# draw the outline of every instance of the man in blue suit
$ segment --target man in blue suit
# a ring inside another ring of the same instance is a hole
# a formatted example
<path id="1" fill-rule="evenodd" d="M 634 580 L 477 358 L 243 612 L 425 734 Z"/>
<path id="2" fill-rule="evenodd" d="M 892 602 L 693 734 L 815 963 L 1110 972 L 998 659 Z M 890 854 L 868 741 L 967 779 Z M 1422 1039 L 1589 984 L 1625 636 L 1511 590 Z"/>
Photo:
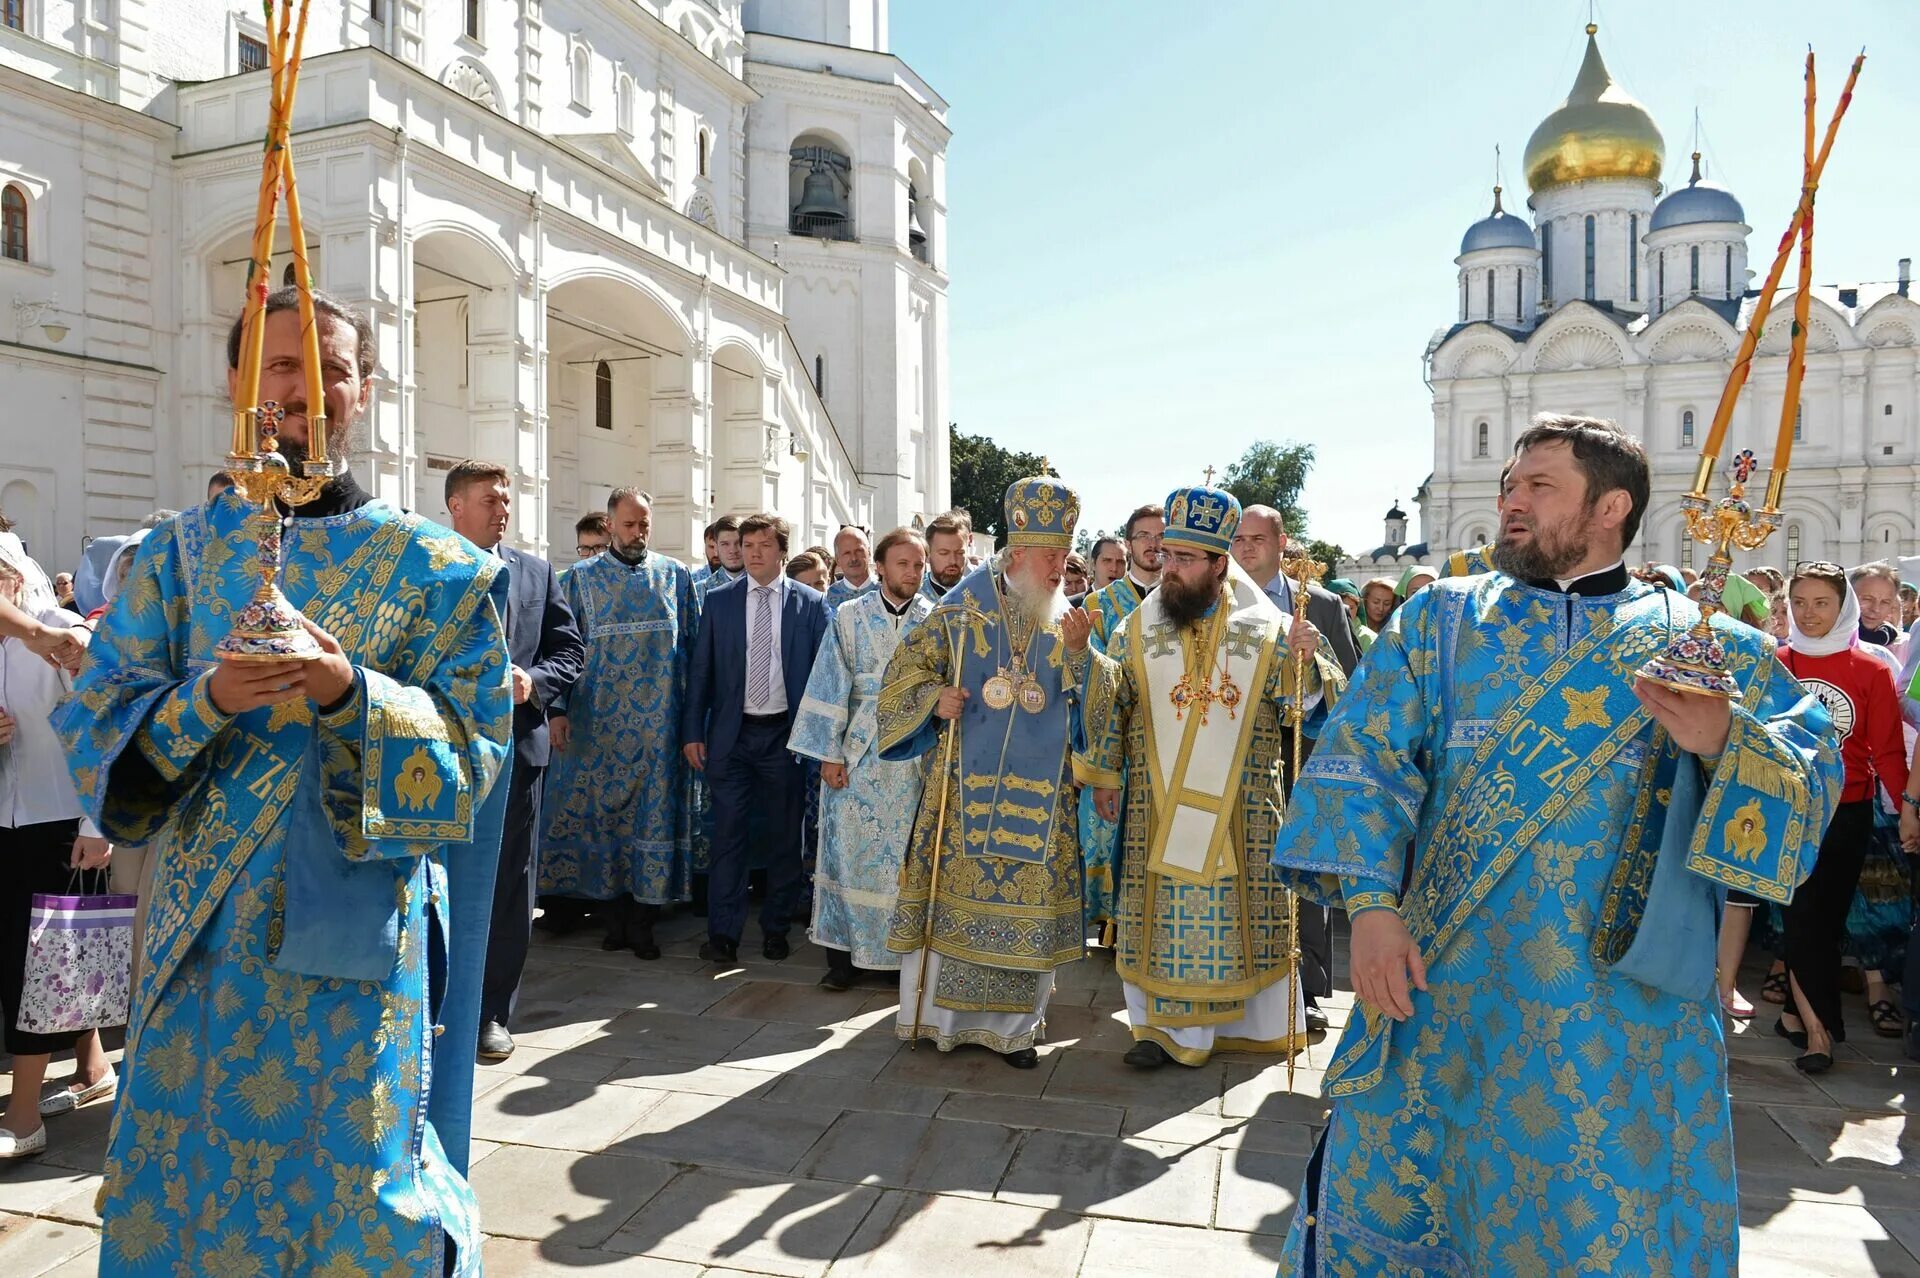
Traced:
<path id="1" fill-rule="evenodd" d="M 767 890 L 761 913 L 765 958 L 778 961 L 789 956 L 787 935 L 803 884 L 802 851 L 805 769 L 786 747 L 794 714 L 800 706 L 830 614 L 821 593 L 784 575 L 790 529 L 778 516 L 757 514 L 740 522 L 746 576 L 709 591 L 692 653 L 682 729 L 684 751 L 690 765 L 704 771 L 712 798 L 714 822 L 709 874 L 709 939 L 699 954 L 710 961 L 734 962 L 747 917 L 750 803 L 765 816 L 758 825 L 767 839 Z"/>
<path id="2" fill-rule="evenodd" d="M 468 460 L 458 463 L 448 473 L 445 492 L 452 527 L 477 546 L 507 563 L 510 583 L 506 628 L 511 668 L 515 747 L 482 985 L 481 1024 L 477 1054 L 484 1061 L 504 1061 L 515 1048 L 508 1026 L 527 954 L 537 887 L 537 841 L 544 774 L 553 744 L 564 746 L 565 718 L 557 715 L 549 722 L 547 707 L 565 695 L 582 673 L 586 648 L 550 563 L 501 543 L 510 516 L 511 490 L 509 472 L 495 463 Z"/>

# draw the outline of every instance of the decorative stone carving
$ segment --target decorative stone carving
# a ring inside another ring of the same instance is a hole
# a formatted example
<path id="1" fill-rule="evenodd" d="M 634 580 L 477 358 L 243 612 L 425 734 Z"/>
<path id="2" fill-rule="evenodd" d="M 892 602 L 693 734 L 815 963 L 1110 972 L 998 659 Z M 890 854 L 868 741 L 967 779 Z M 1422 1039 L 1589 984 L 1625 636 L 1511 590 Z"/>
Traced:
<path id="1" fill-rule="evenodd" d="M 1578 326 L 1567 328 L 1554 335 L 1540 351 L 1535 361 L 1535 367 L 1542 371 L 1567 371 L 1619 367 L 1623 361 L 1619 347 L 1607 334 L 1595 328 Z"/>
<path id="2" fill-rule="evenodd" d="M 1729 353 L 1728 347 L 1720 334 L 1705 326 L 1689 324 L 1671 328 L 1659 337 L 1652 350 L 1652 358 L 1659 363 L 1681 363 L 1725 359 Z"/>
<path id="3" fill-rule="evenodd" d="M 442 77 L 442 83 L 490 110 L 498 112 L 500 108 L 497 89 L 488 73 L 471 58 L 461 57 L 449 65 Z"/>

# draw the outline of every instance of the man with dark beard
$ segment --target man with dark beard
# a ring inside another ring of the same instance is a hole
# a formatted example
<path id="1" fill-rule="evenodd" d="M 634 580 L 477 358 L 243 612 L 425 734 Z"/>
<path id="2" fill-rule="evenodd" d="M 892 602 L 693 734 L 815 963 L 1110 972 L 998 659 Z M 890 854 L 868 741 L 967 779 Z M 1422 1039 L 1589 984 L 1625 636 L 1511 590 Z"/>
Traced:
<path id="1" fill-rule="evenodd" d="M 931 602 L 938 603 L 948 591 L 957 586 L 968 570 L 967 552 L 972 530 L 970 519 L 962 511 L 949 511 L 933 519 L 925 530 L 927 545 L 927 566 L 922 591 Z"/>
<path id="2" fill-rule="evenodd" d="M 1085 745 L 1083 707 L 1103 694 L 1088 685 L 1098 669 L 1089 652 L 1090 618 L 1066 605 L 1060 582 L 1079 512 L 1078 497 L 1056 479 L 1037 477 L 1015 481 L 1004 498 L 1008 544 L 992 561 L 966 576 L 892 652 L 879 698 L 876 740 L 882 759 L 896 762 L 932 755 L 906 855 L 887 948 L 902 956 L 897 1036 L 931 1039 L 942 1052 L 964 1043 L 990 1047 L 1017 1069 L 1037 1066 L 1037 1041 L 1056 970 L 1083 953 L 1081 878 L 1070 753 Z"/>
<path id="3" fill-rule="evenodd" d="M 607 903 L 608 925 L 602 949 L 630 949 L 644 961 L 661 957 L 652 926 L 661 906 L 691 899 L 690 790 L 680 749 L 680 722 L 691 648 L 698 619 L 696 592 L 686 565 L 649 550 L 651 497 L 636 488 L 617 488 L 608 499 L 611 542 L 606 552 L 573 566 L 565 582 L 569 605 L 588 644 L 581 679 L 549 708 L 569 722 L 565 745 L 554 743 L 541 848 L 541 893 Z"/>
<path id="4" fill-rule="evenodd" d="M 1285 807 L 1281 745 L 1290 705 L 1312 712 L 1344 679 L 1336 661 L 1315 655 L 1321 637 L 1304 616 L 1288 618 L 1228 551 L 1242 517 L 1237 499 L 1221 489 L 1180 488 L 1168 497 L 1159 583 L 1107 641 L 1112 667 L 1111 711 L 1090 722 L 1089 774 L 1099 815 L 1121 829 L 1114 919 L 1116 964 L 1136 1045 L 1124 1057 L 1135 1068 L 1203 1065 L 1215 1050 L 1290 1053 L 1306 1045 L 1309 1028 L 1294 959 L 1293 897 L 1269 856 Z"/>
<path id="5" fill-rule="evenodd" d="M 1824 710 L 1791 679 L 1762 634 L 1716 615 L 1710 635 L 1742 693 L 1732 700 L 1657 684 L 1636 673 L 1699 619 L 1692 602 L 1631 579 L 1623 562 L 1649 501 L 1649 464 L 1640 443 L 1598 418 L 1545 416 L 1518 439 L 1491 573 L 1433 582 L 1396 611 L 1333 713 L 1299 782 L 1274 858 L 1297 890 L 1346 907 L 1352 926 L 1350 969 L 1359 1004 L 1323 1081 L 1333 1105 L 1284 1246 L 1281 1273 L 1547 1273 L 1600 1264 L 1615 1273 L 1737 1273 L 1738 1224 L 1724 1038 L 1715 978 L 1716 917 L 1729 886 L 1781 903 L 1795 892 L 1840 794 L 1841 769 Z M 1419 852 L 1403 880 L 1409 840 Z"/>

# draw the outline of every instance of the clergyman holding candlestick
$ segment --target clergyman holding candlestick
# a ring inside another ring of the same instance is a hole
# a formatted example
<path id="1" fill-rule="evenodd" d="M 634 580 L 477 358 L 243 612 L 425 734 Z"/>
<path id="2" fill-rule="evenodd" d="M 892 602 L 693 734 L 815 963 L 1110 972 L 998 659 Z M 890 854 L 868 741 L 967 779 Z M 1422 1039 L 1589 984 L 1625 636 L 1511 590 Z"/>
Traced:
<path id="1" fill-rule="evenodd" d="M 102 1272 L 207 1272 L 215 1253 L 241 1245 L 261 1272 L 478 1273 L 480 1241 L 475 1200 L 465 1178 L 480 985 L 511 748 L 511 706 L 503 629 L 508 581 L 499 561 L 448 530 L 373 500 L 344 469 L 307 501 L 287 507 L 283 589 L 321 655 L 306 661 L 233 662 L 215 659 L 230 617 L 256 595 L 257 509 L 233 489 L 159 526 L 145 540 L 58 721 L 87 814 L 117 841 L 152 843 L 157 870 L 128 1032 L 129 1068 L 107 1148 Z M 315 294 L 322 398 L 334 448 L 342 453 L 369 396 L 375 346 L 370 323 L 347 304 Z M 306 456 L 319 403 L 308 397 L 298 297 L 290 288 L 265 299 L 259 394 L 285 407 L 280 448 L 293 465 Z M 232 1169 L 195 1181 L 188 1167 Z M 162 1140 L 177 1159 L 148 1156 Z M 242 356 L 238 324 L 228 351 Z"/>

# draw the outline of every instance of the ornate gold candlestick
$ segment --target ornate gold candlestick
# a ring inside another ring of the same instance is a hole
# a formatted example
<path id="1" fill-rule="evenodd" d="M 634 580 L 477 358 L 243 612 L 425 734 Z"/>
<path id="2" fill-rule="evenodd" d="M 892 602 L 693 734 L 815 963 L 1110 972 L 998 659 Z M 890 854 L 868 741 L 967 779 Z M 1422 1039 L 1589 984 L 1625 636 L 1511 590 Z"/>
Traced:
<path id="1" fill-rule="evenodd" d="M 1711 628 L 1711 615 L 1723 611 L 1724 590 L 1732 567 L 1732 549 L 1753 550 L 1763 545 L 1782 524 L 1778 504 L 1786 471 L 1771 471 L 1763 507 L 1755 511 L 1746 499 L 1745 487 L 1758 465 L 1753 451 L 1744 449 L 1732 459 L 1733 481 L 1726 497 L 1712 503 L 1704 493 L 1711 471 L 1711 459 L 1704 459 L 1694 490 L 1680 500 L 1690 537 L 1713 547 L 1701 579 L 1700 621 L 1672 639 L 1665 652 L 1645 663 L 1638 671 L 1639 677 L 1680 691 L 1731 698 L 1739 695 L 1739 686 L 1727 670 L 1725 649 Z"/>
<path id="2" fill-rule="evenodd" d="M 270 662 L 316 659 L 322 650 L 301 623 L 303 618 L 279 589 L 278 580 L 282 550 L 282 525 L 278 505 L 298 506 L 314 500 L 334 472 L 334 464 L 324 459 L 302 463 L 300 475 L 278 448 L 278 426 L 285 414 L 279 404 L 269 401 L 256 409 L 235 414 L 239 419 L 254 421 L 260 445 L 251 455 L 233 453 L 227 457 L 228 468 L 243 496 L 257 508 L 247 522 L 255 544 L 260 582 L 250 602 L 233 616 L 231 629 L 214 650 L 223 661 Z M 326 418 L 310 417 L 310 432 L 325 433 Z"/>

